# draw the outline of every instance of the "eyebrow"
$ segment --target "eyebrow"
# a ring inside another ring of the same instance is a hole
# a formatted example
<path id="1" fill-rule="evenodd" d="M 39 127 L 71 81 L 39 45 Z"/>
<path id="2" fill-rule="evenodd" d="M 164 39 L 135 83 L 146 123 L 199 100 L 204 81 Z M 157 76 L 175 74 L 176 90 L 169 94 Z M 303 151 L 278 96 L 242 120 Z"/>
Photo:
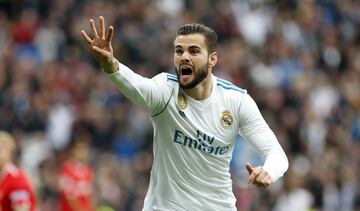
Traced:
<path id="1" fill-rule="evenodd" d="M 196 45 L 193 45 L 188 47 L 190 49 L 195 49 L 193 48 L 198 49 L 202 49 L 200 47 Z M 174 48 L 176 49 L 177 48 L 184 48 L 180 45 L 176 45 Z"/>

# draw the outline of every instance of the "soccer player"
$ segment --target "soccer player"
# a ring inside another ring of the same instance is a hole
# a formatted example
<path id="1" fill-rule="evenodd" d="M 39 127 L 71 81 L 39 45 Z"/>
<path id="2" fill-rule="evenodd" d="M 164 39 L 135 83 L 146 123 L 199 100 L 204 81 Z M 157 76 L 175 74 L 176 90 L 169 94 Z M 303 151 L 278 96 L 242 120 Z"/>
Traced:
<path id="1" fill-rule="evenodd" d="M 4 131 L 0 131 L 0 211 L 34 211 L 36 207 L 35 195 L 31 186 L 24 172 L 12 163 L 12 156 L 14 152 L 16 147 L 15 142 L 12 136 L 8 133 Z"/>
<path id="2" fill-rule="evenodd" d="M 88 163 L 89 155 L 89 146 L 85 143 L 78 141 L 73 141 L 70 146 L 70 154 L 67 160 L 62 164 L 60 168 L 59 179 L 59 211 L 90 211 L 95 210 L 92 202 L 93 196 L 93 171 Z M 82 135 L 76 134 L 75 137 Z"/>
<path id="3" fill-rule="evenodd" d="M 276 137 L 263 118 L 256 104 L 246 91 L 225 80 L 219 78 L 212 74 L 218 58 L 215 49 L 218 35 L 211 29 L 201 24 L 186 24 L 178 27 L 173 44 L 174 48 L 173 56 L 176 75 L 165 73 L 161 73 L 151 79 L 142 77 L 114 58 L 111 42 L 114 29 L 110 26 L 106 35 L 104 16 L 99 18 L 99 32 L 93 20 L 89 20 L 92 33 L 92 38 L 82 29 L 83 38 L 88 44 L 93 54 L 107 76 L 119 89 L 126 96 L 136 104 L 147 109 L 153 124 L 154 132 L 153 152 L 154 158 L 148 191 L 145 200 L 143 210 L 227 210 L 236 211 L 235 202 L 229 170 L 229 166 L 236 136 L 240 134 L 257 150 L 264 159 L 264 165 L 254 167 L 249 163 L 245 166 L 249 173 L 248 182 L 261 187 L 266 187 L 274 182 L 285 173 L 288 167 L 288 160 Z"/>

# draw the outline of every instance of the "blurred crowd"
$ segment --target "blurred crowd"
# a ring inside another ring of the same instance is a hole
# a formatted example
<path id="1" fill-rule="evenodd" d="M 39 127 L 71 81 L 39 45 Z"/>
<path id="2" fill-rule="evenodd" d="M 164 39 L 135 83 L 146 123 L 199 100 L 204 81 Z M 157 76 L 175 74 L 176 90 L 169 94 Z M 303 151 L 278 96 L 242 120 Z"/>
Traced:
<path id="1" fill-rule="evenodd" d="M 83 29 L 90 32 L 89 19 L 104 15 L 107 24 L 115 27 L 113 42 L 114 54 L 119 60 L 143 76 L 152 77 L 161 72 L 173 72 L 173 40 L 175 31 L 181 23 L 199 22 L 214 28 L 220 39 L 217 49 L 219 61 L 214 74 L 230 81 L 240 87 L 245 88 L 257 103 L 265 119 L 273 130 L 289 158 L 290 167 L 283 179 L 266 189 L 259 189 L 245 184 L 244 163 L 250 159 L 258 160 L 244 140 L 239 137 L 239 146 L 235 148 L 232 166 L 233 184 L 239 210 L 267 211 L 306 210 L 343 211 L 360 210 L 360 2 L 356 0 L 153 0 L 1 0 L 0 8 L 0 130 L 11 131 L 20 147 L 17 154 L 17 163 L 27 172 L 36 190 L 40 210 L 54 210 L 61 195 L 59 189 L 59 173 L 61 165 L 72 157 L 72 143 L 82 143 L 85 161 L 94 175 L 91 190 L 94 206 L 101 210 L 119 210 L 134 211 L 141 210 L 146 191 L 152 160 L 152 127 L 147 113 L 127 100 L 106 78 L 90 53 L 79 32 Z"/>

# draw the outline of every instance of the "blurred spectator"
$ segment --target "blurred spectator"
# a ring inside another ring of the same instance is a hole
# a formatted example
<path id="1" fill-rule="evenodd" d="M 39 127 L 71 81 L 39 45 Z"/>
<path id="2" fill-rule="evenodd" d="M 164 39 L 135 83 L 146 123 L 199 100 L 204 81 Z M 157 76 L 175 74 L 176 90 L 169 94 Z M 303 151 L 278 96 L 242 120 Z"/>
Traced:
<path id="1" fill-rule="evenodd" d="M 312 208 L 313 203 L 314 199 L 309 190 L 304 187 L 305 183 L 305 176 L 309 170 L 309 165 L 308 161 L 304 158 L 298 158 L 293 164 L 292 168 L 290 169 L 285 178 L 284 191 L 278 198 L 273 211 L 284 211 L 288 210 L 297 211 L 308 210 Z"/>
<path id="2" fill-rule="evenodd" d="M 16 150 L 16 145 L 15 141 L 12 136 L 8 133 L 4 131 L 0 131 L 0 210 L 9 211 L 15 211 L 19 210 L 26 211 L 36 211 L 36 197 L 33 188 L 24 172 L 13 163 L 13 155 Z"/>
<path id="3" fill-rule="evenodd" d="M 59 187 L 59 211 L 90 211 L 94 210 L 93 178 L 94 174 L 92 168 L 88 165 L 90 152 L 87 144 L 84 139 L 87 139 L 87 134 L 83 131 L 76 131 L 75 136 L 72 143 L 69 148 L 69 156 L 66 160 L 60 167 L 60 171 L 58 179 Z"/>

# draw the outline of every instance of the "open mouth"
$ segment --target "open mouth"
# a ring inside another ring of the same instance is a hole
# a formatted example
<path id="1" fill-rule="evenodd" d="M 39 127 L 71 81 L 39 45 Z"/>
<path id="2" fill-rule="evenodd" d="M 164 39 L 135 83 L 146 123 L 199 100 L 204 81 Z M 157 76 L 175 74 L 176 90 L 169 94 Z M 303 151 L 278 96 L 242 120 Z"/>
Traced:
<path id="1" fill-rule="evenodd" d="M 191 67 L 189 66 L 184 66 L 186 65 L 182 66 L 180 70 L 181 70 L 181 75 L 185 75 L 183 76 L 187 75 L 191 75 L 193 71 Z"/>
<path id="2" fill-rule="evenodd" d="M 184 68 L 186 69 L 182 69 L 181 72 L 182 75 L 191 75 L 192 71 L 190 68 Z"/>

